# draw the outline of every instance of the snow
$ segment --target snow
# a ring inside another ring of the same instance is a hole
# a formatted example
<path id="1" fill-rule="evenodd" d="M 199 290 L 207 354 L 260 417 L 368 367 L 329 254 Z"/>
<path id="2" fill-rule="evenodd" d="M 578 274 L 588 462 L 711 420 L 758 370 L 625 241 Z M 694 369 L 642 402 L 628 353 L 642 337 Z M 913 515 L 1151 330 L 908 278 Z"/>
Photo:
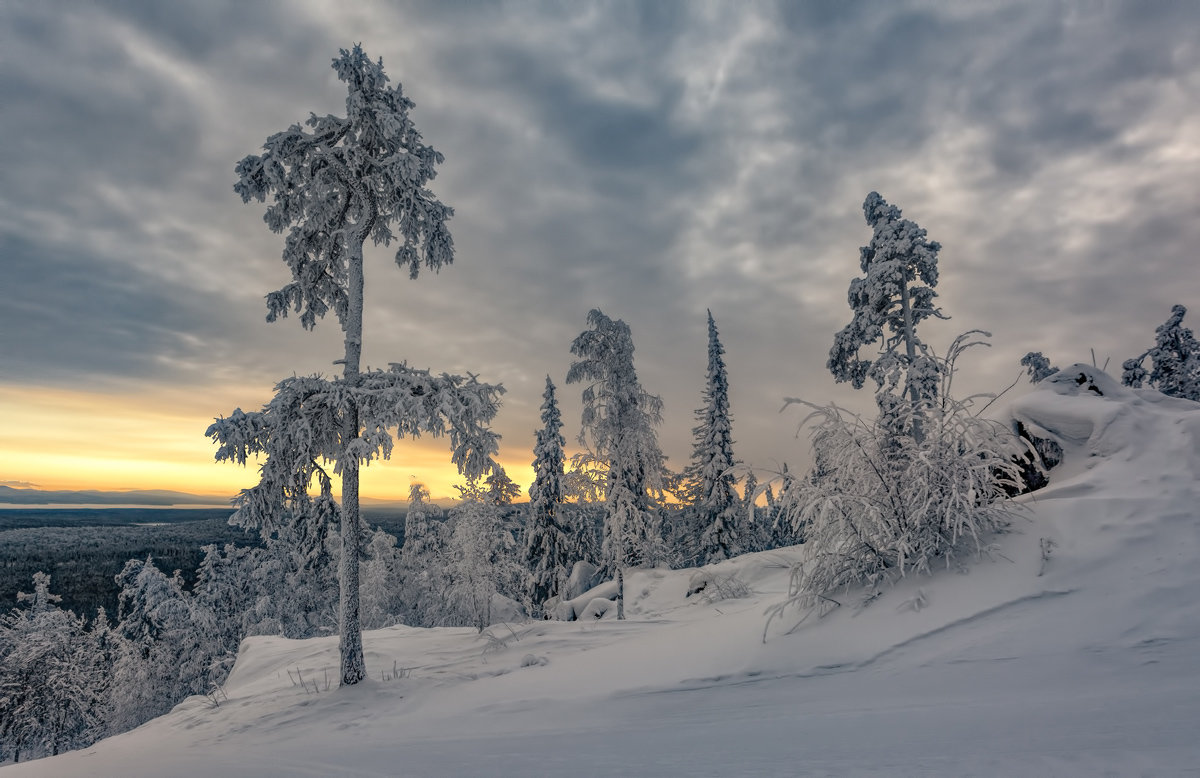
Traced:
<path id="1" fill-rule="evenodd" d="M 710 581 L 734 575 L 752 594 L 738 598 L 685 596 L 697 570 L 633 569 L 626 575 L 626 621 L 532 622 L 474 629 L 397 627 L 364 633 L 368 682 L 337 690 L 337 638 L 246 640 L 218 708 L 202 697 L 191 697 L 167 715 L 82 751 L 3 769 L 10 776 L 541 775 L 1193 775 L 1200 764 L 1200 466 L 1200 405 L 1123 387 L 1090 366 L 1075 365 L 1015 401 L 1013 415 L 1063 443 L 1067 458 L 1046 489 L 1019 499 L 1026 509 L 988 555 L 966 570 L 907 577 L 865 607 L 853 591 L 824 619 L 791 611 L 767 624 L 765 610 L 784 599 L 796 548 L 750 554 L 703 568 Z M 308 689 L 293 682 L 298 670 Z"/>

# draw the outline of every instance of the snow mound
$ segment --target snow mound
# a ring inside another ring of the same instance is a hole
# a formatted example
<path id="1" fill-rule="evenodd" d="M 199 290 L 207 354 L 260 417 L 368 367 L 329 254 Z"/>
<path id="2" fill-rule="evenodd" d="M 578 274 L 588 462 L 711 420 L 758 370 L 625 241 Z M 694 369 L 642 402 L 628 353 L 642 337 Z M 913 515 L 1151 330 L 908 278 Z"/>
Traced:
<path id="1" fill-rule="evenodd" d="M 167 715 L 81 752 L 5 768 L 3 776 L 402 775 L 1011 775 L 1184 774 L 1200 760 L 1200 475 L 1200 404 L 1124 387 L 1091 366 L 1075 365 L 1050 378 L 1013 405 L 1013 415 L 1040 435 L 1060 441 L 1066 458 L 1045 489 L 1016 499 L 1025 512 L 971 567 L 906 578 L 870 600 L 860 591 L 844 592 L 828 616 L 790 612 L 766 625 L 765 610 L 787 597 L 790 565 L 802 558 L 801 547 L 751 554 L 696 570 L 635 569 L 626 576 L 625 619 L 505 623 L 486 630 L 391 628 L 364 635 L 369 681 L 354 688 L 325 689 L 325 672 L 337 667 L 337 639 L 252 638 L 244 643 L 219 708 L 193 697 Z M 697 597 L 722 580 L 745 584 L 739 597 Z M 581 611 L 608 591 L 604 584 L 569 601 Z"/>
<path id="2" fill-rule="evenodd" d="M 1200 453 L 1179 436 L 1194 436 L 1200 420 L 1200 403 L 1167 396 L 1153 389 L 1132 389 L 1121 385 L 1111 377 L 1089 365 L 1075 364 L 1043 380 L 1034 391 L 1013 403 L 1012 416 L 1038 436 L 1053 439 L 1065 448 L 1088 456 L 1107 457 L 1125 451 L 1121 460 L 1126 462 L 1149 454 L 1151 449 L 1179 451 L 1183 456 L 1183 465 L 1194 467 Z M 1183 430 L 1173 434 L 1169 428 L 1177 425 Z"/>

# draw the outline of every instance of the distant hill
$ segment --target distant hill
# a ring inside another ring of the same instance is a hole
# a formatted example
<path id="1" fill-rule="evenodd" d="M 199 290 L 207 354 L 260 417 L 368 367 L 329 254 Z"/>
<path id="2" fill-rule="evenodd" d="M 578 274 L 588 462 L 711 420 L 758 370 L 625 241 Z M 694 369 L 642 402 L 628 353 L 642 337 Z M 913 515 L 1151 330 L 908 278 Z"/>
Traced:
<path id="1" fill-rule="evenodd" d="M 113 491 L 91 490 L 44 490 L 0 485 L 0 503 L 27 505 L 68 504 L 90 504 L 113 505 L 126 504 L 166 506 L 171 505 L 217 505 L 227 503 L 229 498 L 215 495 L 204 496 L 169 490 L 131 490 Z"/>

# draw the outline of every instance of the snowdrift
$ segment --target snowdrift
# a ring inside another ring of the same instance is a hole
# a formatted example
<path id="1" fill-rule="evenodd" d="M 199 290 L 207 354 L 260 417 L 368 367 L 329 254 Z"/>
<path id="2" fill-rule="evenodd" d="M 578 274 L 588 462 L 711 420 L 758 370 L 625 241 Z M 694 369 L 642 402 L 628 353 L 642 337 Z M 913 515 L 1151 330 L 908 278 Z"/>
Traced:
<path id="1" fill-rule="evenodd" d="M 1200 764 L 1200 437 L 1200 405 L 1122 386 L 1089 366 L 1076 365 L 1047 380 L 1013 404 L 1012 414 L 1037 434 L 1059 440 L 1066 456 L 1047 488 L 1019 499 L 1021 514 L 971 568 L 906 579 L 867 604 L 853 591 L 824 619 L 793 612 L 766 625 L 765 610 L 785 597 L 790 565 L 802 558 L 804 547 L 748 555 L 700 570 L 640 570 L 627 576 L 627 622 L 604 613 L 589 621 L 510 624 L 486 630 L 390 628 L 365 635 L 369 682 L 345 691 L 325 686 L 337 667 L 337 638 L 296 641 L 261 637 L 246 641 L 219 704 L 193 697 L 162 718 L 83 751 L 1 770 L 4 776 L 415 775 L 1012 775 L 1179 774 Z"/>

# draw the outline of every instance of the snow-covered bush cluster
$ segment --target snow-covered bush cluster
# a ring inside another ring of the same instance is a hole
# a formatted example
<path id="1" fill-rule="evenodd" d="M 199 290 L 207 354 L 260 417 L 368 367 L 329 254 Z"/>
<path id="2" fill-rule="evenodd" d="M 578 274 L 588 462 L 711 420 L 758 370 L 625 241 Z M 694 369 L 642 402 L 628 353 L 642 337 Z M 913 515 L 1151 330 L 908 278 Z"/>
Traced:
<path id="1" fill-rule="evenodd" d="M 898 577 L 962 564 L 985 548 L 991 534 L 1005 527 L 1010 513 L 1004 501 L 1020 479 L 1014 438 L 1005 425 L 978 416 L 971 402 L 955 400 L 949 393 L 955 358 L 964 346 L 960 339 L 952 348 L 950 359 L 940 362 L 941 386 L 936 404 L 917 408 L 900 401 L 871 421 L 832 406 L 814 406 L 809 418 L 815 465 L 807 477 L 793 482 L 779 500 L 783 516 L 806 541 L 805 560 L 794 569 L 790 603 L 805 607 L 832 602 L 835 593 L 861 585 L 873 590 Z M 922 435 L 898 434 L 896 429 L 913 430 L 919 412 Z"/>

